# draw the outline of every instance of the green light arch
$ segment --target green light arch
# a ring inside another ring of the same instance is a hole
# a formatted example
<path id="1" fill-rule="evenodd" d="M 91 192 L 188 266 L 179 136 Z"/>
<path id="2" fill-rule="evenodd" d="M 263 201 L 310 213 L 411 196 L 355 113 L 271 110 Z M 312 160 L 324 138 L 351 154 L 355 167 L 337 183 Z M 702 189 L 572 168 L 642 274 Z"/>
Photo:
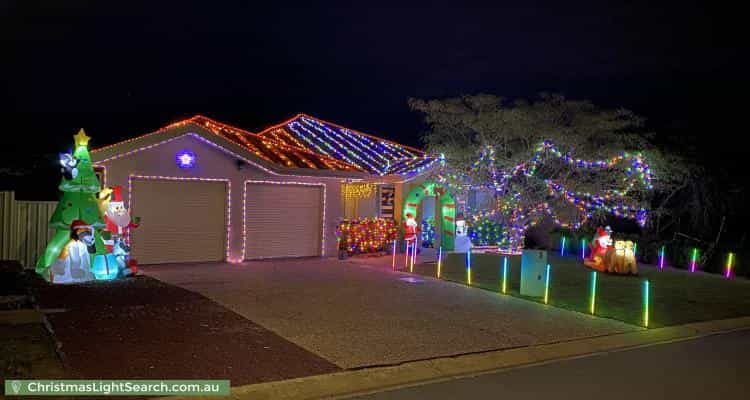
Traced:
<path id="1" fill-rule="evenodd" d="M 406 220 L 406 214 L 411 212 L 419 222 L 419 216 L 417 212 L 419 206 L 425 197 L 438 195 L 439 202 L 442 213 L 442 224 L 441 245 L 444 251 L 451 251 L 454 249 L 455 217 L 456 212 L 455 201 L 449 192 L 442 186 L 433 182 L 426 182 L 413 188 L 406 197 L 403 209 L 403 219 Z"/>

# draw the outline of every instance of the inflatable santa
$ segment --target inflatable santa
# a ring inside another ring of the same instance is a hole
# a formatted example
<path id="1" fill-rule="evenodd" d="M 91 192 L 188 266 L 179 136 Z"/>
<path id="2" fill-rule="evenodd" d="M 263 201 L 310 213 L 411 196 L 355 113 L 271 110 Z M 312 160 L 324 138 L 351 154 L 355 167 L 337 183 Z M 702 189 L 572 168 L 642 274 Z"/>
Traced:
<path id="1" fill-rule="evenodd" d="M 113 252 L 115 241 L 119 238 L 123 238 L 129 228 L 137 228 L 138 224 L 132 220 L 129 212 L 125 207 L 122 195 L 122 187 L 118 185 L 113 187 L 111 191 L 110 198 L 105 214 L 106 229 L 110 234 L 110 238 L 104 242 L 109 252 Z"/>
<path id="2" fill-rule="evenodd" d="M 49 273 L 45 274 L 45 278 L 52 283 L 74 283 L 90 281 L 95 279 L 94 275 L 90 272 L 91 266 L 91 254 L 95 254 L 95 243 L 94 228 L 81 220 L 74 220 L 70 226 L 70 240 L 65 246 L 57 258 L 49 268 Z"/>
<path id="3" fill-rule="evenodd" d="M 584 260 L 584 264 L 599 271 L 606 271 L 605 258 L 608 251 L 612 246 L 611 232 L 612 232 L 611 228 L 608 225 L 606 228 L 598 227 L 593 241 L 591 245 L 591 253 L 590 257 Z"/>
<path id="4" fill-rule="evenodd" d="M 406 219 L 404 223 L 404 239 L 407 243 L 407 244 L 411 245 L 417 241 L 420 230 L 419 225 L 414 217 L 414 215 L 410 213 L 406 213 Z"/>

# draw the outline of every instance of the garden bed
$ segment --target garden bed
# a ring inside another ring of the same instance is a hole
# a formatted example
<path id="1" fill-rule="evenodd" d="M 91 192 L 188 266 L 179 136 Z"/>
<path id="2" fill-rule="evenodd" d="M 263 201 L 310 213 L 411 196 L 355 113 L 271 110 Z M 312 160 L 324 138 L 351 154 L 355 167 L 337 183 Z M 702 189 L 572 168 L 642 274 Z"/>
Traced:
<path id="1" fill-rule="evenodd" d="M 742 278 L 726 279 L 721 275 L 667 268 L 660 270 L 650 265 L 639 265 L 639 276 L 622 276 L 599 273 L 597 277 L 596 303 L 595 312 L 597 316 L 615 319 L 636 325 L 643 325 L 643 312 L 642 289 L 644 280 L 649 280 L 650 290 L 649 328 L 653 328 L 701 321 L 730 318 L 750 315 L 750 280 Z M 561 257 L 548 253 L 548 260 L 551 266 L 549 297 L 549 305 L 585 313 L 590 313 L 590 289 L 591 269 L 585 267 L 578 257 Z M 502 262 L 503 256 L 490 254 L 472 254 L 472 286 L 497 292 L 501 291 Z M 466 284 L 465 254 L 450 253 L 444 255 L 440 278 Z M 542 303 L 542 298 L 520 296 L 520 256 L 509 256 L 509 266 L 507 294 Z M 414 273 L 436 277 L 437 263 L 424 263 L 414 266 Z"/>

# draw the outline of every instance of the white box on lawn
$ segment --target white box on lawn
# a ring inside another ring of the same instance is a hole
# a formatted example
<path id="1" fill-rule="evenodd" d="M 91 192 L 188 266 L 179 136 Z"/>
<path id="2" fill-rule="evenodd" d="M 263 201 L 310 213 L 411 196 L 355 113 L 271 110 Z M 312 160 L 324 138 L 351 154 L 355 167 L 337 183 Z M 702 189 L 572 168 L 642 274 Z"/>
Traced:
<path id="1" fill-rule="evenodd" d="M 545 274 L 547 262 L 547 250 L 523 250 L 521 264 L 521 273 L 520 294 L 525 296 L 540 297 L 544 297 L 545 281 Z"/>

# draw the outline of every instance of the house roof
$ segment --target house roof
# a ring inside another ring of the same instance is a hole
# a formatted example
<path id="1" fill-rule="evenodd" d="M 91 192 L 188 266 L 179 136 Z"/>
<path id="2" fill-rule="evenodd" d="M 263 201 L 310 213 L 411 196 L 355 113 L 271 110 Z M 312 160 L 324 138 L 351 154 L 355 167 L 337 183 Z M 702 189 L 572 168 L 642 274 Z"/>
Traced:
<path id="1" fill-rule="evenodd" d="M 258 136 L 269 138 L 293 147 L 310 149 L 319 154 L 335 158 L 375 175 L 405 175 L 412 174 L 427 168 L 437 161 L 437 157 L 430 156 L 421 150 L 351 129 L 304 114 L 299 114 L 288 120 L 258 132 Z"/>
<path id="2" fill-rule="evenodd" d="M 366 173 L 379 176 L 388 175 L 412 175 L 432 165 L 437 160 L 418 149 L 403 145 L 350 129 L 303 114 L 299 114 L 283 123 L 268 128 L 257 134 L 219 122 L 204 116 L 198 115 L 166 126 L 156 131 L 121 142 L 93 150 L 92 157 L 98 153 L 105 159 L 116 158 L 121 151 L 132 152 L 136 141 L 152 145 L 162 137 L 173 136 L 186 130 L 191 125 L 197 126 L 209 133 L 204 139 L 211 140 L 214 135 L 226 140 L 267 163 L 277 167 L 299 169 Z"/>

